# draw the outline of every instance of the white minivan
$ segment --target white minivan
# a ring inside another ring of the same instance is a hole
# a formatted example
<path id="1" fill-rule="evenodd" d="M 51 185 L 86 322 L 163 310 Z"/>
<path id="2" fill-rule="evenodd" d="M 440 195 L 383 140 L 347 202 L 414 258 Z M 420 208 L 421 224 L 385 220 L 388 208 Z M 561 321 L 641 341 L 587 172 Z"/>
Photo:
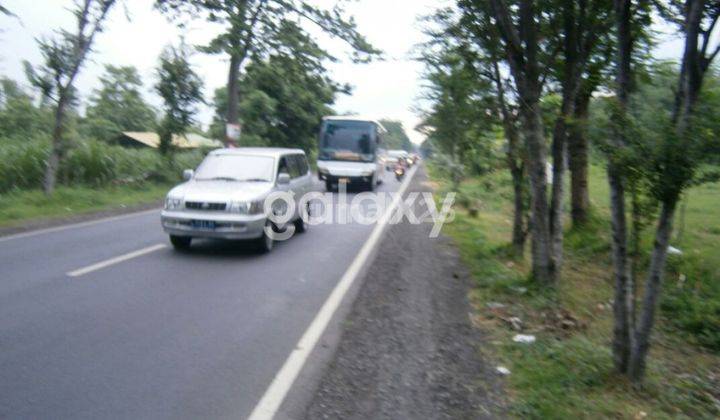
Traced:
<path id="1" fill-rule="evenodd" d="M 339 184 L 348 184 L 361 186 L 372 191 L 377 185 L 383 182 L 384 170 L 380 146 L 387 131 L 380 123 L 374 120 L 348 116 L 328 116 L 323 119 L 320 132 L 317 167 L 319 179 L 325 181 L 328 192 Z"/>

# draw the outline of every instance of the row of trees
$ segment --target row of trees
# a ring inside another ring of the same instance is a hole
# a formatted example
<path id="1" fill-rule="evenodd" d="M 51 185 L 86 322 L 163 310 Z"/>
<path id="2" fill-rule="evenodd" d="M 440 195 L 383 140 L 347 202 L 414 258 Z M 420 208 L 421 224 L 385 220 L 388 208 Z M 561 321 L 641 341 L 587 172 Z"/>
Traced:
<path id="1" fill-rule="evenodd" d="M 588 121 L 593 95 L 602 93 L 606 117 L 597 145 L 607 159 L 612 213 L 611 233 L 615 282 L 613 354 L 616 368 L 637 383 L 642 379 L 675 210 L 683 193 L 689 186 L 707 179 L 703 166 L 712 155 L 718 132 L 708 128 L 713 123 L 712 110 L 719 103 L 703 96 L 703 86 L 720 46 L 711 43 L 720 12 L 720 3 L 706 0 L 663 1 L 621 0 L 544 1 L 523 0 L 458 0 L 454 6 L 439 11 L 426 21 L 431 41 L 425 45 L 421 58 L 426 64 L 430 107 L 424 121 L 435 147 L 466 164 L 477 157 L 477 151 L 488 150 L 495 136 L 486 134 L 500 129 L 505 139 L 504 160 L 513 180 L 515 209 L 513 243 L 518 253 L 522 253 L 527 235 L 531 241 L 532 278 L 540 284 L 552 286 L 561 280 L 563 260 L 563 204 L 566 167 L 570 169 L 571 218 L 574 226 L 582 227 L 589 219 L 588 166 Z M 649 59 L 652 40 L 649 27 L 659 18 L 676 25 L 685 47 L 672 89 L 664 90 L 665 99 L 656 103 L 640 103 L 635 100 L 643 77 L 664 66 Z M 639 262 L 631 253 L 637 242 L 638 228 L 655 222 L 654 245 L 647 267 L 638 267 Z M 636 303 L 636 272 L 647 272 L 641 306 Z"/>
<path id="2" fill-rule="evenodd" d="M 238 124 L 242 116 L 244 128 L 243 144 L 267 144 L 310 148 L 321 116 L 327 114 L 336 94 L 349 92 L 349 88 L 330 79 L 322 64 L 337 59 L 317 44 L 305 27 L 315 26 L 332 37 L 346 41 L 353 61 L 367 61 L 381 54 L 356 31 L 354 21 L 346 16 L 340 2 L 330 9 L 319 8 L 308 2 L 297 0 L 156 0 L 155 8 L 182 27 L 190 19 L 202 18 L 222 29 L 219 35 L 208 44 L 194 47 L 203 53 L 228 55 L 230 61 L 227 86 L 215 92 L 216 115 L 210 132 L 230 144 L 237 143 L 225 126 Z M 191 47 L 182 44 L 167 47 L 160 56 L 155 90 L 164 100 L 162 118 L 157 123 L 154 110 L 142 100 L 140 78 L 135 68 L 107 66 L 100 88 L 89 101 L 82 133 L 95 138 L 108 138 L 119 131 L 157 129 L 161 137 L 160 149 L 164 154 L 170 152 L 172 135 L 184 133 L 193 126 L 198 104 L 203 103 L 202 82 L 189 63 Z M 72 10 L 76 23 L 72 30 L 58 30 L 51 36 L 37 41 L 44 61 L 34 65 L 26 63 L 28 79 L 41 95 L 40 108 L 52 110 L 52 144 L 46 166 L 44 186 L 46 193 L 51 194 L 55 186 L 58 166 L 71 145 L 68 139 L 68 122 L 73 119 L 78 99 L 75 82 L 112 10 L 119 2 L 115 0 L 78 0 Z M 13 13 L 0 5 L 0 14 Z"/>

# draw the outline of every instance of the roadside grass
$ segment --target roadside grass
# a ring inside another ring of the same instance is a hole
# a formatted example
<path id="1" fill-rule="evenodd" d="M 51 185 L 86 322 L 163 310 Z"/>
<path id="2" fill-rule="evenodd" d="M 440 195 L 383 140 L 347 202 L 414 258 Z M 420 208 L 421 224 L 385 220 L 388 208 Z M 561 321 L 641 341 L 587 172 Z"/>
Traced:
<path id="1" fill-rule="evenodd" d="M 170 184 L 143 183 L 139 185 L 91 188 L 78 186 L 74 187 L 59 186 L 52 196 L 48 197 L 40 190 L 18 190 L 0 194 L 0 227 L 5 227 L 17 225 L 36 219 L 53 219 L 91 212 L 129 207 L 135 205 L 160 201 L 170 188 Z"/>
<path id="2" fill-rule="evenodd" d="M 683 324 L 699 317 L 704 328 L 712 329 L 720 313 L 697 308 L 703 305 L 716 305 L 720 299 L 714 288 L 719 284 L 720 213 L 716 210 L 720 204 L 719 184 L 695 188 L 690 192 L 683 238 L 676 246 L 684 250 L 685 255 L 671 262 L 650 354 L 647 378 L 642 389 L 635 389 L 613 370 L 610 349 L 612 325 L 612 276 L 610 262 L 608 193 L 603 167 L 592 166 L 590 178 L 593 211 L 590 223 L 582 229 L 568 228 L 565 236 L 566 259 L 561 282 L 555 288 L 539 287 L 528 280 L 529 249 L 524 258 L 518 258 L 507 252 L 512 226 L 510 178 L 503 172 L 464 181 L 459 187 L 455 221 L 445 225 L 444 232 L 453 238 L 477 283 L 471 297 L 477 312 L 475 320 L 486 332 L 495 358 L 512 372 L 507 379 L 512 415 L 519 418 L 718 418 L 720 414 L 720 354 Z M 430 173 L 442 192 L 450 190 L 450 183 L 430 164 Z M 536 335 L 537 341 L 531 344 L 514 343 L 511 338 L 518 333 Z M 522 319 L 521 332 L 511 326 L 511 317 Z M 679 273 L 686 275 L 685 286 L 678 286 Z M 474 218 L 467 209 L 473 207 L 478 210 Z"/>

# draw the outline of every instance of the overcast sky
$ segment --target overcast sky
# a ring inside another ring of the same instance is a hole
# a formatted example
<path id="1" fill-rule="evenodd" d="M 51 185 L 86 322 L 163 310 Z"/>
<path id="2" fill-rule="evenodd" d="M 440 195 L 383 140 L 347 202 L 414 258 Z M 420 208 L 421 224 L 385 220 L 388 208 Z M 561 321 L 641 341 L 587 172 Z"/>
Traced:
<path id="1" fill-rule="evenodd" d="M 334 79 L 354 86 L 353 94 L 340 96 L 334 106 L 338 113 L 352 112 L 376 118 L 401 119 L 413 142 L 420 142 L 423 136 L 411 129 L 419 122 L 413 110 L 420 92 L 422 65 L 411 60 L 410 50 L 424 39 L 417 19 L 448 3 L 448 0 L 360 0 L 347 5 L 348 14 L 353 15 L 360 31 L 377 47 L 385 52 L 387 60 L 368 64 L 351 64 L 339 50 L 343 48 L 341 44 L 320 40 L 344 61 L 329 66 Z M 190 44 L 204 44 L 218 32 L 218 27 L 200 20 L 192 23 L 183 33 L 152 8 L 153 0 L 124 0 L 125 7 L 116 8 L 112 13 L 104 31 L 96 40 L 96 51 L 81 72 L 77 85 L 84 99 L 99 85 L 97 81 L 105 64 L 136 66 L 144 80 L 146 98 L 156 106 L 160 105 L 159 99 L 151 89 L 155 82 L 154 71 L 160 51 L 168 43 L 177 43 L 182 34 Z M 23 59 L 38 64 L 41 60 L 35 38 L 51 34 L 52 30 L 61 27 L 70 28 L 73 24 L 73 17 L 67 9 L 72 5 L 72 0 L 5 0 L 3 4 L 20 17 L 20 21 L 7 17 L 0 17 L 0 73 L 27 85 L 22 66 Z M 226 83 L 228 61 L 225 56 L 196 53 L 192 58 L 196 70 L 205 81 L 205 97 L 210 102 L 214 90 Z M 680 53 L 681 41 L 665 35 L 655 55 L 662 58 L 676 58 Z M 212 110 L 207 106 L 201 110 L 200 120 L 205 127 L 212 118 Z M 318 4 L 332 4 L 332 0 L 319 0 Z"/>

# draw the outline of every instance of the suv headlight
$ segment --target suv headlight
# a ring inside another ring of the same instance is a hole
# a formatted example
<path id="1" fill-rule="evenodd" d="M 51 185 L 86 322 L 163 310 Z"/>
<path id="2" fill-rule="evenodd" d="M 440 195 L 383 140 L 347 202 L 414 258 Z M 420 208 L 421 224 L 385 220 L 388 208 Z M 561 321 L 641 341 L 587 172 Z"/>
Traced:
<path id="1" fill-rule="evenodd" d="M 167 196 L 165 200 L 165 210 L 177 210 L 181 208 L 184 201 L 180 198 L 176 198 Z"/>
<path id="2" fill-rule="evenodd" d="M 233 213 L 244 215 L 248 215 L 261 214 L 263 211 L 264 200 L 255 200 L 257 201 L 245 202 L 231 202 L 230 204 L 229 211 Z"/>

